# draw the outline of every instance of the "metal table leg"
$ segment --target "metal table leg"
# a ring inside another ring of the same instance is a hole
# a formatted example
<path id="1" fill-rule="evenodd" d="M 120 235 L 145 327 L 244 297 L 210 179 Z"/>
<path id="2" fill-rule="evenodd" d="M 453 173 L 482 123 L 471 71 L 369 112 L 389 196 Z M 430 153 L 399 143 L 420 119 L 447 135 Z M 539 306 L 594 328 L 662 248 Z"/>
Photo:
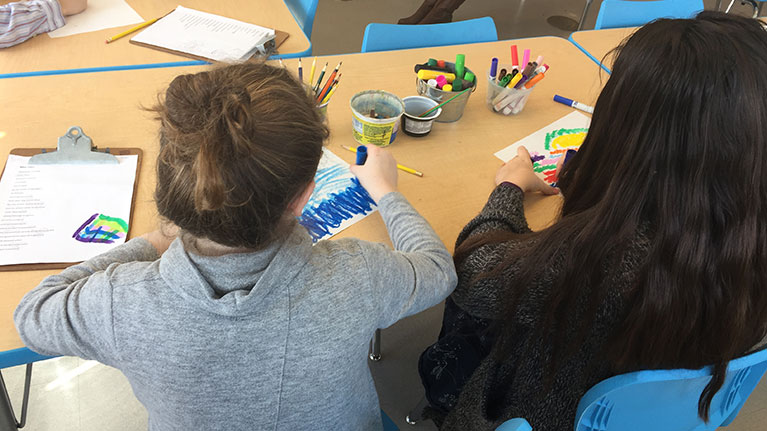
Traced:
<path id="1" fill-rule="evenodd" d="M 11 401 L 4 382 L 1 371 L 0 374 L 0 431 L 13 431 L 24 428 L 26 421 L 29 397 L 31 383 L 32 367 L 32 363 L 26 364 L 26 371 L 23 398 L 22 403 L 21 418 L 17 422 L 12 406 Z"/>
<path id="2" fill-rule="evenodd" d="M 369 359 L 373 361 L 379 361 L 381 358 L 381 351 L 380 347 L 381 339 L 381 329 L 376 329 L 374 336 L 370 343 Z"/>

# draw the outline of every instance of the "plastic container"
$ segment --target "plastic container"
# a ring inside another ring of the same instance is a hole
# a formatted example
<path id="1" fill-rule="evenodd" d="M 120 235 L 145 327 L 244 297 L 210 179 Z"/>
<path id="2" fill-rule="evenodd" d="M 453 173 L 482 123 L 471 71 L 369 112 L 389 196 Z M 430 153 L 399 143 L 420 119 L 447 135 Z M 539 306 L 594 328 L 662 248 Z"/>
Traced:
<path id="1" fill-rule="evenodd" d="M 465 107 L 468 102 L 470 95 L 477 89 L 476 81 L 473 88 L 442 107 L 442 114 L 434 121 L 441 122 L 453 122 L 459 120 L 463 114 Z M 428 85 L 427 82 L 416 77 L 416 87 L 419 95 L 425 96 L 439 103 L 447 100 L 459 93 L 451 91 L 447 92 Z M 454 63 L 446 62 L 446 66 L 454 69 Z M 465 68 L 465 72 L 471 72 L 470 68 Z M 475 76 L 475 81 L 478 79 Z"/>
<path id="2" fill-rule="evenodd" d="M 526 89 L 523 85 L 521 89 L 510 88 L 499 86 L 489 74 L 487 80 L 488 87 L 486 101 L 487 106 L 494 112 L 505 115 L 516 115 L 522 111 L 534 87 Z M 511 71 L 511 67 L 507 65 L 499 65 L 498 70 L 505 68 Z"/>
<path id="3" fill-rule="evenodd" d="M 442 113 L 442 108 L 439 108 L 425 117 L 419 117 L 420 114 L 438 105 L 436 101 L 423 96 L 410 96 L 404 98 L 405 111 L 402 117 L 402 128 L 403 132 L 410 136 L 419 137 L 425 136 L 430 133 L 434 121 Z"/>
<path id="4" fill-rule="evenodd" d="M 352 127 L 354 139 L 361 144 L 366 145 L 371 144 L 384 147 L 392 143 L 395 139 L 399 129 L 400 119 L 405 109 L 404 103 L 397 95 L 381 90 L 368 90 L 355 94 L 351 99 L 350 104 L 353 115 Z M 374 118 L 369 115 L 373 111 L 381 118 Z"/>

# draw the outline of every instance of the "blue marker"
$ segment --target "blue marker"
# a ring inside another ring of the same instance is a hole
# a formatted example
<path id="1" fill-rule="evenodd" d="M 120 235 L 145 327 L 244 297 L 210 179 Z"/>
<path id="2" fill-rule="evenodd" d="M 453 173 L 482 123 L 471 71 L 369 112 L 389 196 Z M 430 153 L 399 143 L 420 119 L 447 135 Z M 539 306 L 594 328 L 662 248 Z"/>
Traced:
<path id="1" fill-rule="evenodd" d="M 366 146 L 363 145 L 359 145 L 356 150 L 356 165 L 364 165 L 366 161 L 367 157 L 367 150 Z"/>
<path id="2" fill-rule="evenodd" d="M 497 72 L 498 60 L 497 58 L 492 58 L 491 63 L 490 73 L 490 77 L 495 81 L 496 76 Z"/>
<path id="3" fill-rule="evenodd" d="M 594 109 L 592 106 L 586 105 L 576 101 L 557 95 L 555 95 L 553 100 L 571 107 L 593 114 Z"/>

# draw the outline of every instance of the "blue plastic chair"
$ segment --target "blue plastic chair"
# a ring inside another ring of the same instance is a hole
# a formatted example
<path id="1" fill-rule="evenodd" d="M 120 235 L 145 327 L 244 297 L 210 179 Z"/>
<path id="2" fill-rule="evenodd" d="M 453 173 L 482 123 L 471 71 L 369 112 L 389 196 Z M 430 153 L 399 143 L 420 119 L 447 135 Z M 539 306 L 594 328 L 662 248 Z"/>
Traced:
<path id="1" fill-rule="evenodd" d="M 644 1 L 616 0 L 603 0 L 596 21 L 595 29 L 641 26 L 657 18 L 690 18 L 705 8 L 702 0 L 666 0 Z"/>
<path id="2" fill-rule="evenodd" d="M 584 394 L 578 405 L 574 429 L 580 431 L 710 431 L 731 423 L 767 369 L 767 348 L 732 361 L 728 365 L 727 375 L 724 384 L 714 397 L 711 404 L 709 422 L 705 423 L 698 417 L 698 401 L 703 388 L 708 384 L 711 374 L 711 367 L 694 370 L 686 369 L 664 370 L 644 370 L 611 377 L 597 384 Z M 529 424 L 521 418 L 515 418 L 504 423 L 498 430 L 507 431 L 530 431 Z"/>
<path id="3" fill-rule="evenodd" d="M 498 37 L 495 24 L 491 16 L 463 21 L 437 24 L 409 25 L 370 23 L 366 27 L 362 44 L 361 52 L 371 52 L 459 44 L 497 41 Z"/>
<path id="4" fill-rule="evenodd" d="M 310 45 L 308 49 L 302 52 L 273 56 L 279 58 L 293 58 L 311 56 L 312 49 L 311 45 L 311 36 L 313 27 L 313 23 L 316 13 L 318 4 L 318 0 L 284 0 L 285 4 L 304 33 L 309 41 Z"/>
<path id="5" fill-rule="evenodd" d="M 399 429 L 392 420 L 388 417 L 383 410 L 381 410 L 381 414 L 383 425 L 383 431 L 399 431 Z"/>

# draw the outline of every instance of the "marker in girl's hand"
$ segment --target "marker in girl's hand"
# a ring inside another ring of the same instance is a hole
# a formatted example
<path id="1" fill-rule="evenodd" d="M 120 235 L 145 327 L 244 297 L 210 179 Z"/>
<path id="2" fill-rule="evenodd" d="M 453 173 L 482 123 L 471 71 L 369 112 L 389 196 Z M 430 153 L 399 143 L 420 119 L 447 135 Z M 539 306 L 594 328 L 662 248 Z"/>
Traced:
<path id="1" fill-rule="evenodd" d="M 359 145 L 356 150 L 356 165 L 364 165 L 367 159 L 367 147 L 363 145 Z"/>

